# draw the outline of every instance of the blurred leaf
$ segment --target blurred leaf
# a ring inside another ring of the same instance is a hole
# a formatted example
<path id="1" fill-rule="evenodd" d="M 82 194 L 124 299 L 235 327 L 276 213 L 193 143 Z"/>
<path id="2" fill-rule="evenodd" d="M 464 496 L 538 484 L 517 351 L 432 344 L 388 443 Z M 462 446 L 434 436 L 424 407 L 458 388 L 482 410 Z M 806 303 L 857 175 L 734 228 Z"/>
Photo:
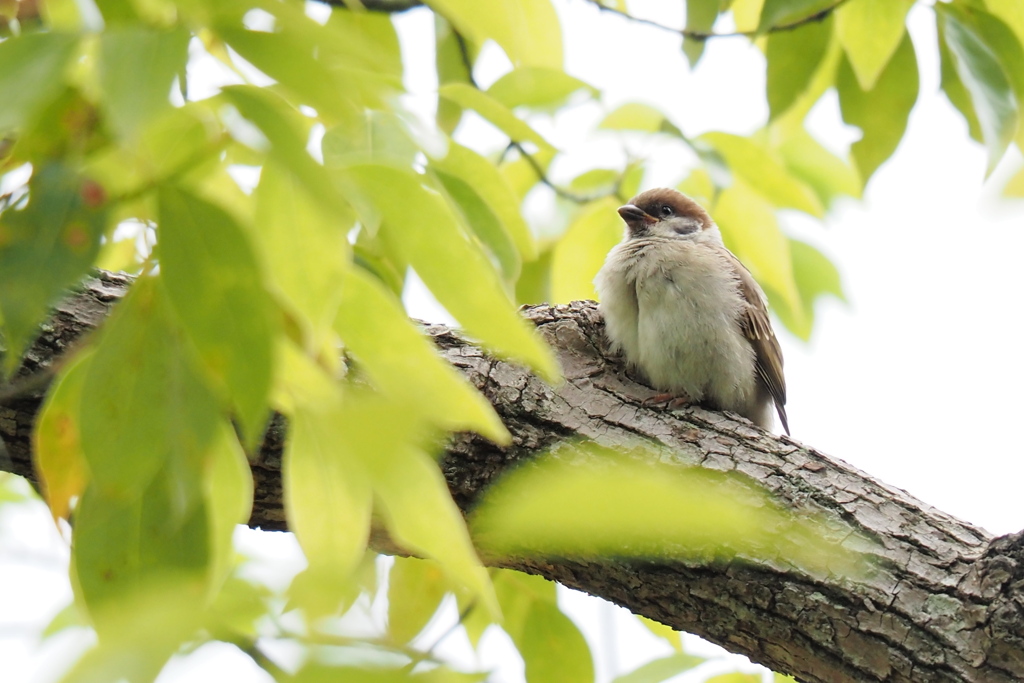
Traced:
<path id="1" fill-rule="evenodd" d="M 521 274 L 522 261 L 518 250 L 502 224 L 494 213 L 475 190 L 473 184 L 466 179 L 435 169 L 436 176 L 451 202 L 463 217 L 463 223 L 482 243 L 497 262 L 506 285 L 516 282 Z M 499 178 L 504 182 L 504 178 L 499 174 Z"/>
<path id="2" fill-rule="evenodd" d="M 243 57 L 278 82 L 301 102 L 314 107 L 328 126 L 350 119 L 365 108 L 384 109 L 389 98 L 401 90 L 400 74 L 396 73 L 397 43 L 382 24 L 368 31 L 368 24 L 381 20 L 337 18 L 323 26 L 306 15 L 300 6 L 284 3 L 262 3 L 261 9 L 274 15 L 276 32 L 271 33 L 241 29 L 230 13 L 219 18 L 213 29 Z"/>
<path id="3" fill-rule="evenodd" d="M 882 163 L 892 155 L 903 136 L 909 116 L 918 96 L 918 67 L 913 45 L 908 34 L 904 34 L 901 42 L 871 91 L 861 90 L 849 61 L 844 58 L 840 64 L 836 81 L 843 121 L 862 130 L 862 138 L 851 146 L 851 154 L 864 185 Z"/>
<path id="4" fill-rule="evenodd" d="M 367 432 L 386 427 L 372 422 L 355 422 L 343 403 L 339 393 L 331 399 L 295 406 L 289 413 L 289 438 L 286 444 L 283 465 L 285 507 L 290 530 L 295 533 L 309 562 L 306 580 L 315 583 L 314 600 L 301 600 L 302 591 L 297 591 L 299 601 L 315 616 L 334 613 L 340 609 L 339 604 L 348 594 L 348 579 L 362 558 L 369 537 L 372 496 L 370 481 L 362 461 L 368 454 L 363 451 L 371 437 Z"/>
<path id="5" fill-rule="evenodd" d="M 797 240 L 789 240 L 794 276 L 799 293 L 801 305 L 801 314 L 794 316 L 789 307 L 778 307 L 775 312 L 789 329 L 802 339 L 808 340 L 812 331 L 815 314 L 814 305 L 818 297 L 829 293 L 842 301 L 846 301 L 842 287 L 840 274 L 833 263 L 819 251 L 813 247 Z"/>
<path id="6" fill-rule="evenodd" d="M 712 213 L 721 229 L 725 244 L 744 264 L 763 288 L 776 305 L 773 310 L 794 333 L 803 336 L 810 323 L 802 317 L 802 306 L 791 263 L 789 242 L 778 226 L 774 207 L 751 190 L 745 182 L 739 181 L 720 193 Z"/>
<path id="7" fill-rule="evenodd" d="M 335 326 L 345 345 L 365 367 L 374 385 L 387 395 L 397 400 L 414 404 L 429 419 L 442 428 L 453 431 L 473 430 L 498 443 L 507 443 L 510 436 L 489 403 L 450 364 L 443 360 L 427 339 L 414 328 L 403 311 L 399 300 L 389 295 L 382 286 L 357 268 L 346 273 L 342 289 L 343 295 Z"/>
<path id="8" fill-rule="evenodd" d="M 88 474 L 81 446 L 80 405 L 83 385 L 91 356 L 83 353 L 64 368 L 49 391 L 34 427 L 32 450 L 35 468 L 41 480 L 43 493 L 55 522 L 69 517 L 73 499 L 80 497 L 86 485 Z"/>
<path id="9" fill-rule="evenodd" d="M 588 194 L 609 193 L 613 191 L 622 174 L 620 170 L 604 168 L 596 168 L 587 171 L 573 178 L 568 187 L 571 191 Z"/>
<path id="10" fill-rule="evenodd" d="M 551 145 L 539 134 L 507 107 L 489 95 L 465 83 L 450 83 L 439 87 L 439 95 L 465 108 L 473 110 L 502 131 L 516 142 L 532 142 L 542 149 L 551 149 Z"/>
<path id="11" fill-rule="evenodd" d="M 359 401 L 350 401 L 346 406 L 347 442 L 360 453 L 373 485 L 376 499 L 380 502 L 390 536 L 399 546 L 421 556 L 434 559 L 441 563 L 450 578 L 476 595 L 481 607 L 492 615 L 500 614 L 488 576 L 477 556 L 461 513 L 452 499 L 440 468 L 416 443 L 422 438 L 422 427 L 404 406 L 377 401 L 365 396 Z"/>
<path id="12" fill-rule="evenodd" d="M 935 7 L 940 27 L 940 38 L 949 50 L 953 65 L 971 100 L 988 154 L 987 176 L 995 168 L 1016 133 L 1018 122 L 1018 110 L 1017 99 L 999 57 L 988 44 L 971 15 L 979 13 L 979 9 L 968 11 L 952 5 L 941 4 Z M 1018 42 L 1016 48 L 1019 54 L 1020 46 Z"/>
<path id="13" fill-rule="evenodd" d="M 678 653 L 683 653 L 682 634 L 669 626 L 640 615 L 636 615 L 637 621 L 654 635 L 667 643 Z"/>
<path id="14" fill-rule="evenodd" d="M 442 600 L 447 593 L 447 585 L 441 567 L 433 561 L 412 558 L 396 557 L 389 574 L 388 603 L 388 632 L 395 643 L 408 643 L 428 624 L 439 608 Z"/>
<path id="15" fill-rule="evenodd" d="M 166 476 L 178 475 L 197 484 L 192 490 L 184 489 L 174 501 L 177 517 L 197 504 L 199 471 L 203 455 L 215 433 L 220 410 L 195 365 L 197 360 L 180 331 L 169 319 L 168 303 L 152 279 L 137 280 L 127 298 L 119 304 L 105 324 L 95 352 L 88 365 L 82 391 L 89 399 L 81 403 L 81 444 L 91 479 L 91 487 L 108 493 L 111 499 L 136 500 L 158 472 L 174 461 Z"/>
<path id="16" fill-rule="evenodd" d="M 0 133 L 23 126 L 61 92 L 64 86 L 64 72 L 79 42 L 78 34 L 48 33 L 32 33 L 0 42 Z"/>
<path id="17" fill-rule="evenodd" d="M 99 249 L 101 236 L 107 224 L 107 211 L 104 205 L 105 193 L 102 187 L 58 161 L 36 169 L 29 183 L 28 206 L 14 210 L 9 209 L 0 214 L 0 306 L 8 348 L 4 359 L 5 369 L 9 372 L 15 368 L 24 350 L 37 333 L 37 326 L 45 316 L 48 308 L 70 285 L 79 281 L 94 261 Z"/>
<path id="18" fill-rule="evenodd" d="M 599 129 L 620 130 L 629 130 L 653 133 L 665 133 L 686 139 L 680 129 L 676 126 L 659 110 L 649 105 L 640 103 L 627 103 L 618 107 L 607 115 L 598 126 Z"/>
<path id="19" fill-rule="evenodd" d="M 766 58 L 767 64 L 767 97 L 771 119 L 776 119 L 794 104 L 800 95 L 807 91 L 813 76 L 820 67 L 832 37 L 833 22 L 828 18 L 822 21 L 811 22 L 794 30 L 770 34 L 767 40 Z"/>
<path id="20" fill-rule="evenodd" d="M 249 442 L 258 437 L 268 416 L 267 398 L 272 375 L 273 347 L 276 325 L 262 281 L 263 275 L 244 230 L 222 209 L 181 190 L 164 187 L 159 194 L 159 237 L 161 277 L 174 308 L 199 352 L 208 374 L 237 411 L 243 434 Z"/>
<path id="21" fill-rule="evenodd" d="M 255 245 L 262 253 L 261 261 L 267 265 L 269 280 L 280 293 L 301 324 L 306 349 L 319 351 L 329 345 L 333 337 L 331 332 L 342 294 L 341 282 L 348 265 L 346 232 L 354 222 L 354 217 L 327 213 L 312 197 L 296 176 L 280 164 L 270 160 L 262 169 L 259 184 L 254 193 L 256 212 Z"/>
<path id="22" fill-rule="evenodd" d="M 302 183 L 306 190 L 328 213 L 343 216 L 351 213 L 349 207 L 342 199 L 339 191 L 330 175 L 310 155 L 307 150 L 308 133 L 311 122 L 292 108 L 281 98 L 268 90 L 250 86 L 232 86 L 221 89 L 221 96 L 237 108 L 244 117 L 254 123 L 267 138 L 271 146 L 271 156 L 286 166 Z"/>
<path id="23" fill-rule="evenodd" d="M 764 680 L 760 674 L 751 674 L 735 672 L 715 676 L 706 680 L 705 683 L 760 683 Z"/>
<path id="24" fill-rule="evenodd" d="M 515 290 L 516 303 L 520 305 L 546 303 L 552 300 L 551 290 L 553 247 L 548 247 L 541 252 L 537 259 L 524 264 L 519 278 L 516 283 Z"/>
<path id="25" fill-rule="evenodd" d="M 548 457 L 505 475 L 495 488 L 487 492 L 470 521 L 478 544 L 492 552 L 507 553 L 527 552 L 564 557 L 632 556 L 659 557 L 727 554 L 725 548 L 740 545 L 760 526 L 748 507 L 752 499 L 742 502 L 726 477 L 707 471 L 632 461 L 592 445 L 578 445 L 575 455 L 559 454 L 559 458 Z"/>
<path id="26" fill-rule="evenodd" d="M 522 215 L 517 197 L 508 182 L 492 163 L 472 150 L 452 141 L 449 145 L 447 155 L 442 159 L 431 159 L 431 167 L 458 178 L 468 185 L 499 221 L 503 230 L 512 241 L 518 255 L 524 260 L 530 260 L 536 257 L 536 247 L 533 235 Z"/>
<path id="27" fill-rule="evenodd" d="M 785 27 L 809 18 L 818 13 L 829 9 L 835 4 L 835 0 L 765 0 L 760 16 L 757 32 L 762 33 L 774 28 Z"/>
<path id="28" fill-rule="evenodd" d="M 862 90 L 871 91 L 884 68 L 900 44 L 905 30 L 905 18 L 914 0 L 848 0 L 836 12 L 837 34 Z"/>
<path id="29" fill-rule="evenodd" d="M 326 166 L 340 166 L 353 163 L 368 162 L 391 163 L 403 166 L 411 165 L 420 150 L 398 115 L 390 111 L 365 110 L 363 114 L 342 125 L 335 126 L 326 131 L 322 143 L 323 158 Z"/>
<path id="30" fill-rule="evenodd" d="M 749 138 L 720 132 L 709 132 L 698 139 L 713 146 L 725 159 L 730 170 L 744 179 L 754 189 L 776 206 L 795 208 L 817 217 L 823 217 L 824 208 L 811 188 L 788 173 L 785 167 L 766 149 Z"/>
<path id="31" fill-rule="evenodd" d="M 573 622 L 552 603 L 533 602 L 525 622 L 522 635 L 517 644 L 525 664 L 525 676 L 527 683 L 591 683 L 595 680 L 593 658 L 585 639 Z"/>
<path id="32" fill-rule="evenodd" d="M 185 68 L 190 33 L 183 29 L 165 31 L 133 26 L 116 26 L 99 33 L 100 47 L 98 68 L 99 82 L 103 92 L 101 104 L 114 129 L 125 139 L 135 138 L 146 124 L 164 111 L 170 109 L 170 90 L 175 76 Z"/>
<path id="33" fill-rule="evenodd" d="M 526 574 L 512 570 L 500 569 L 492 570 L 494 587 L 502 612 L 502 627 L 517 646 L 522 642 L 526 631 L 526 623 L 534 605 L 538 602 L 557 608 L 557 592 L 555 583 L 539 576 Z"/>
<path id="34" fill-rule="evenodd" d="M 621 675 L 613 679 L 612 683 L 659 683 L 691 669 L 707 660 L 703 658 L 681 652 L 677 652 L 671 655 L 650 661 L 627 674 Z"/>
<path id="35" fill-rule="evenodd" d="M 856 170 L 849 164 L 836 156 L 817 141 L 801 126 L 795 130 L 782 141 L 777 150 L 789 171 L 812 188 L 823 205 L 828 207 L 836 197 L 843 195 L 858 198 L 862 196 L 862 187 Z"/>
<path id="36" fill-rule="evenodd" d="M 534 66 L 561 69 L 563 60 L 561 31 L 558 16 L 549 0 L 491 0 L 486 12 L 481 12 L 479 4 L 473 0 L 426 0 L 428 5 L 476 43 L 481 45 L 488 39 L 494 40 L 505 52 L 514 66 Z"/>
<path id="37" fill-rule="evenodd" d="M 765 2 L 765 0 L 732 0 L 728 3 L 729 8 L 732 12 L 735 25 L 737 31 L 751 32 L 756 30 L 758 25 Z"/>
<path id="38" fill-rule="evenodd" d="M 1024 198 L 1024 168 L 1022 168 L 1016 172 L 1005 185 L 1003 191 L 1003 195 L 1007 197 L 1020 198 Z"/>
<path id="39" fill-rule="evenodd" d="M 692 32 L 711 33 L 720 9 L 720 0 L 687 0 L 686 5 L 686 31 Z M 706 45 L 706 40 L 697 40 L 684 36 L 683 41 L 683 51 L 689 62 L 691 69 L 695 68 L 703 53 Z"/>
<path id="40" fill-rule="evenodd" d="M 552 257 L 551 272 L 552 303 L 565 303 L 579 299 L 597 300 L 597 294 L 592 282 L 611 248 L 622 240 L 625 226 L 617 212 L 618 201 L 608 196 L 590 203 L 582 208 L 560 240 L 555 245 Z"/>
<path id="41" fill-rule="evenodd" d="M 175 499 L 182 487 L 199 483 L 181 481 L 165 467 L 130 499 L 106 495 L 94 486 L 88 487 L 75 511 L 75 542 L 72 548 L 76 585 L 102 638 L 103 632 L 119 621 L 119 612 L 134 601 L 140 592 L 160 588 L 170 583 L 180 584 L 180 599 L 192 603 L 192 611 L 202 601 L 208 581 L 209 535 L 205 506 L 200 499 L 184 516 L 175 511 L 179 504 Z"/>
<path id="42" fill-rule="evenodd" d="M 775 672 L 773 675 L 773 683 L 799 683 L 793 677 Z"/>
<path id="43" fill-rule="evenodd" d="M 253 503 L 253 476 L 247 459 L 234 430 L 227 422 L 221 421 L 207 456 L 203 474 L 203 484 L 208 516 L 210 557 L 211 595 L 215 594 L 231 571 L 234 559 L 233 535 L 236 526 L 247 522 L 251 516 Z"/>
<path id="44" fill-rule="evenodd" d="M 139 257 L 136 238 L 134 236 L 116 241 L 107 241 L 102 244 L 94 267 L 104 270 L 130 272 L 137 272 L 139 265 Z"/>
<path id="45" fill-rule="evenodd" d="M 945 41 L 941 36 L 942 26 L 940 22 L 939 27 L 940 37 L 938 44 L 940 58 L 941 88 L 951 103 L 963 116 L 967 125 L 969 136 L 978 143 L 983 142 L 980 124 L 969 94 L 958 74 L 953 57 Z"/>
<path id="46" fill-rule="evenodd" d="M 1013 92 L 1017 107 L 1018 118 L 1016 139 L 1019 146 L 1024 146 L 1024 125 L 1021 125 L 1020 115 L 1024 105 L 1024 49 L 1022 45 L 1024 38 L 1014 32 L 1013 28 L 999 17 L 984 11 L 979 7 L 966 6 L 957 10 L 958 14 L 970 27 L 993 53 L 998 60 Z M 1024 7 L 1015 14 L 1003 12 L 1019 24 L 1024 25 Z"/>
<path id="47" fill-rule="evenodd" d="M 595 97 L 600 93 L 597 89 L 581 80 L 567 74 L 560 69 L 540 67 L 523 67 L 509 72 L 493 83 L 487 90 L 487 94 L 510 109 L 522 106 L 539 111 L 552 112 L 564 107 L 574 94 L 583 91 L 590 97 Z"/>
<path id="48" fill-rule="evenodd" d="M 558 374 L 551 352 L 517 314 L 505 293 L 499 277 L 482 252 L 463 234 L 454 215 L 441 197 L 421 186 L 419 177 L 410 172 L 384 166 L 362 165 L 345 170 L 344 176 L 352 188 L 379 210 L 384 219 L 384 238 L 390 250 L 407 260 L 439 300 L 460 322 L 466 330 L 500 355 L 519 359 L 533 367 L 543 376 L 550 379 Z M 394 196 L 401 196 L 404 201 L 394 202 Z"/>
<path id="49" fill-rule="evenodd" d="M 101 609 L 97 626 L 101 625 L 99 642 L 81 658 L 62 679 L 60 683 L 99 683 L 107 681 L 153 681 L 169 659 L 185 641 L 194 635 L 201 625 L 204 614 L 201 595 L 192 583 L 177 577 L 170 576 L 150 583 Z"/>

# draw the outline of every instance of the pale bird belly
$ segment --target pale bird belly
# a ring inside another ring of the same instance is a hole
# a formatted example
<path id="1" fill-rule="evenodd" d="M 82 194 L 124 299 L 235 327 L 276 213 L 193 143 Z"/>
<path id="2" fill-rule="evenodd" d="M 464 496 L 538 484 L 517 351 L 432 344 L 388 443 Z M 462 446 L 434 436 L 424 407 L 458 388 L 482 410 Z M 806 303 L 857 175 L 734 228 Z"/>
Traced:
<path id="1" fill-rule="evenodd" d="M 742 410 L 753 401 L 756 390 L 753 349 L 739 330 L 736 320 L 742 303 L 735 282 L 728 278 L 700 272 L 685 272 L 673 271 L 671 278 L 663 274 L 653 274 L 637 281 L 639 356 L 636 363 L 656 388 L 665 392 L 684 393 L 694 401 L 706 401 L 728 410 Z"/>

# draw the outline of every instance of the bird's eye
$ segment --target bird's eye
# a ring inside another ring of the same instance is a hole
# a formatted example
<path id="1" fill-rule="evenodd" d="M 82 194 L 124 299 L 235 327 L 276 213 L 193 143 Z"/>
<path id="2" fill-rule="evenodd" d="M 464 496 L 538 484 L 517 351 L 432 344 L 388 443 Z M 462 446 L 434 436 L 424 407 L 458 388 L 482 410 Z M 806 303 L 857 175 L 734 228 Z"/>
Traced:
<path id="1" fill-rule="evenodd" d="M 663 218 L 667 218 L 675 214 L 671 207 L 667 205 L 663 205 L 660 210 L 660 213 Z"/>

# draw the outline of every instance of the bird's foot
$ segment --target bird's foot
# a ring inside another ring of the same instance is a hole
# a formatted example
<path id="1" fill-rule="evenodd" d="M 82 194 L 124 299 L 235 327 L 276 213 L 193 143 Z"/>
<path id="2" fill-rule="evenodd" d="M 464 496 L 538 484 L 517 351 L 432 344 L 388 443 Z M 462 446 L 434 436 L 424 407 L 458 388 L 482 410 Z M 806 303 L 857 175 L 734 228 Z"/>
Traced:
<path id="1" fill-rule="evenodd" d="M 660 393 L 643 400 L 640 404 L 645 407 L 650 407 L 662 405 L 668 410 L 675 410 L 684 407 L 693 403 L 692 399 L 688 396 L 684 394 L 682 395 L 674 393 Z"/>

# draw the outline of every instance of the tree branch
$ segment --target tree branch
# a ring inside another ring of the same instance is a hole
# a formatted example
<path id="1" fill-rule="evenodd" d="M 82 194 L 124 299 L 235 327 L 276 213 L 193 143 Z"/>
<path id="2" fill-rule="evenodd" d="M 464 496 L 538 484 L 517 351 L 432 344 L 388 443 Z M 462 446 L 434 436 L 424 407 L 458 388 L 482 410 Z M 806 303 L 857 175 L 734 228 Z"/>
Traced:
<path id="1" fill-rule="evenodd" d="M 513 435 L 513 445 L 503 448 L 468 433 L 452 437 L 441 466 L 457 504 L 468 511 L 484 489 L 508 468 L 568 438 L 584 438 L 615 449 L 641 442 L 661 446 L 680 465 L 732 471 L 769 491 L 777 503 L 798 515 L 823 519 L 822 534 L 861 553 L 872 569 L 859 577 L 802 571 L 781 559 L 746 558 L 729 562 L 592 560 L 566 561 L 527 557 L 504 558 L 493 563 L 538 574 L 601 597 L 680 630 L 695 633 L 803 681 L 970 682 L 999 683 L 1024 680 L 1024 538 L 1019 534 L 995 538 L 792 439 L 775 437 L 732 415 L 691 408 L 673 413 L 643 407 L 642 400 L 654 392 L 630 379 L 605 347 L 602 319 L 592 301 L 564 306 L 534 306 L 523 311 L 557 352 L 566 380 L 558 387 L 549 387 L 522 367 L 490 358 L 446 326 L 425 328 L 444 356 L 489 398 Z M 102 273 L 58 306 L 29 355 L 25 372 L 38 373 L 83 333 L 99 323 L 130 283 L 127 277 Z M 286 529 L 282 506 L 281 453 L 286 431 L 278 418 L 252 464 L 256 491 L 251 525 L 269 529 Z M 32 478 L 30 435 L 41 397 L 37 391 L 0 406 L 0 432 L 11 458 L 2 467 Z"/>

